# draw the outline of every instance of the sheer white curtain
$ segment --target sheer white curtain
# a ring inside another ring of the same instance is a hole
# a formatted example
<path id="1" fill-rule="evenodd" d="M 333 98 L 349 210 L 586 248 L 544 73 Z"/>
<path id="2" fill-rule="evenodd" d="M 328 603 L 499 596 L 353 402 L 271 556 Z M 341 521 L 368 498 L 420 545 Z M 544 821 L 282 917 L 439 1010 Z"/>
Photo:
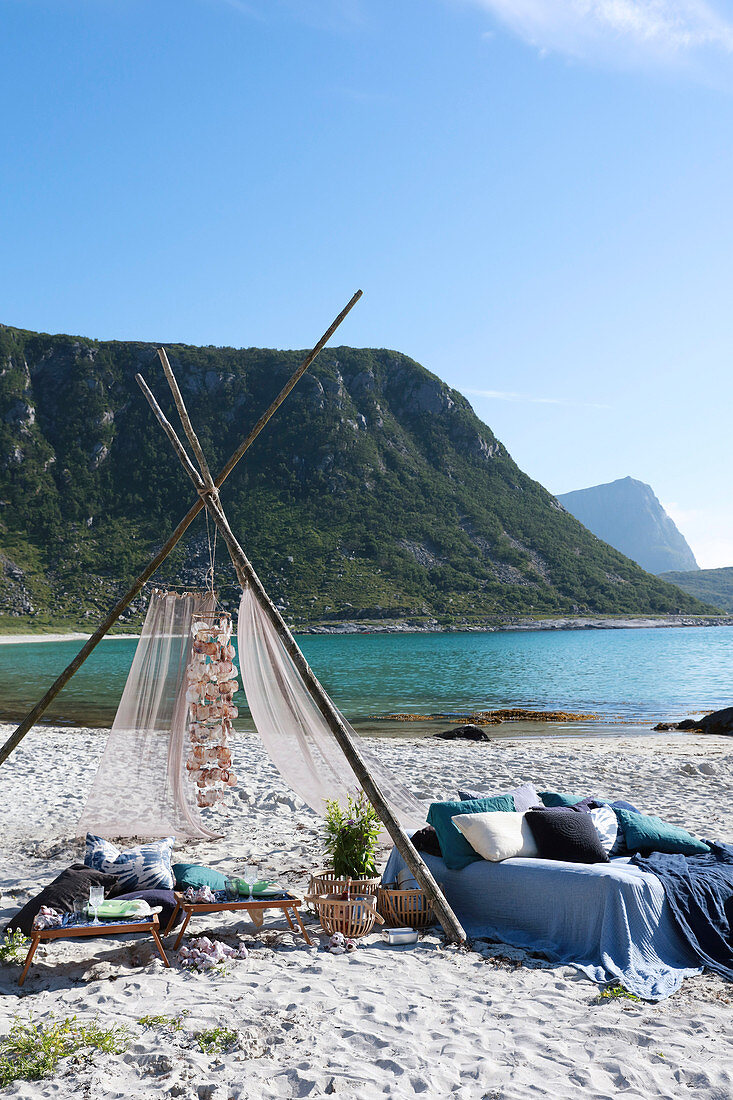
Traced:
<path id="1" fill-rule="evenodd" d="M 107 744 L 77 828 L 77 836 L 90 832 L 107 837 L 121 836 L 160 837 L 171 835 L 212 838 L 217 835 L 204 825 L 197 806 L 195 788 L 186 774 L 185 762 L 189 751 L 185 673 L 192 647 L 191 626 L 194 616 L 211 614 L 215 605 L 210 593 L 187 593 L 182 595 L 156 590 L 152 595 L 142 632 Z"/>
<path id="2" fill-rule="evenodd" d="M 323 815 L 325 799 L 345 800 L 346 796 L 360 791 L 359 784 L 327 723 L 308 692 L 289 654 L 251 589 L 247 588 L 243 593 L 240 605 L 238 627 L 238 655 L 245 694 L 258 733 L 271 759 L 291 788 L 319 815 Z M 376 781 L 404 828 L 420 828 L 425 822 L 426 808 L 377 761 L 373 753 L 344 719 L 345 723 Z"/>

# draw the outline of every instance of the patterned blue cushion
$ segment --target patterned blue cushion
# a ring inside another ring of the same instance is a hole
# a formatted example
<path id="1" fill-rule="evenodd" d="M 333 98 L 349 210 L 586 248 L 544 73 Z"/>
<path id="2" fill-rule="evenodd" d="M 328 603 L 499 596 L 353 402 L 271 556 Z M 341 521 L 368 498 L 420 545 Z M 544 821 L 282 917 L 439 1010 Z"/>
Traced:
<path id="1" fill-rule="evenodd" d="M 173 889 L 175 884 L 171 866 L 171 854 L 175 837 L 168 837 L 156 842 L 122 851 L 108 840 L 88 833 L 86 839 L 85 865 L 94 869 L 118 878 L 117 894 L 136 890 Z"/>

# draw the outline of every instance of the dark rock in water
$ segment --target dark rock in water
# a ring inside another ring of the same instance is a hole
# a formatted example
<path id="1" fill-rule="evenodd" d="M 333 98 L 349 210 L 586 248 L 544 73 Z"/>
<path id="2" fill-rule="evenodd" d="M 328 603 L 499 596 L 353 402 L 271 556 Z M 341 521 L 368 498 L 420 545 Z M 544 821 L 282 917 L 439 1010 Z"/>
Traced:
<path id="1" fill-rule="evenodd" d="M 700 719 L 686 719 L 672 727 L 680 731 L 694 730 L 708 734 L 733 736 L 733 706 L 709 714 Z M 663 728 L 660 726 L 654 728 Z"/>
<path id="2" fill-rule="evenodd" d="M 661 722 L 656 725 L 653 728 L 654 731 L 669 731 L 679 728 L 673 723 L 669 723 Z"/>
<path id="3" fill-rule="evenodd" d="M 474 724 L 468 723 L 469 724 L 457 725 L 448 730 L 432 735 L 436 738 L 448 740 L 463 739 L 474 741 L 482 741 L 487 742 L 492 740 L 482 728 Z"/>
<path id="4" fill-rule="evenodd" d="M 698 727 L 703 733 L 719 735 L 733 735 L 733 707 L 729 707 L 709 714 L 699 721 Z"/>

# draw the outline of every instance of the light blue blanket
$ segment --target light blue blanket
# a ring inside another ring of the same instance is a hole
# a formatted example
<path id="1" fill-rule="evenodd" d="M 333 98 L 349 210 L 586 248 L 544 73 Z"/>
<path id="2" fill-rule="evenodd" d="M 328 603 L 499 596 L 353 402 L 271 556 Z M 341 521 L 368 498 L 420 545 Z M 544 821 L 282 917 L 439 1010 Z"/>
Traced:
<path id="1" fill-rule="evenodd" d="M 458 871 L 449 870 L 441 857 L 422 855 L 469 936 L 484 938 L 520 947 L 547 957 L 550 961 L 575 966 L 599 984 L 618 981 L 629 991 L 649 1000 L 660 1000 L 677 990 L 686 976 L 701 973 L 695 957 L 676 930 L 661 882 L 656 876 L 632 865 L 626 856 L 607 863 L 579 864 L 543 859 L 512 858 L 501 862 L 477 861 Z M 406 864 L 394 848 L 382 877 L 384 882 L 394 882 Z"/>

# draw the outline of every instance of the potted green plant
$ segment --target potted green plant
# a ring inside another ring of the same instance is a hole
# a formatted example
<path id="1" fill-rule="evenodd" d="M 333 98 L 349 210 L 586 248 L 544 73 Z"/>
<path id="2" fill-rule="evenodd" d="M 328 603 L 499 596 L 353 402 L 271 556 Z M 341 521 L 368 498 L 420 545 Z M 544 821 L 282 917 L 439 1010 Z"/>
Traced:
<path id="1" fill-rule="evenodd" d="M 356 797 L 349 796 L 345 808 L 335 800 L 327 800 L 324 824 L 324 847 L 330 865 L 328 869 L 314 873 L 311 880 L 311 893 L 346 892 L 350 886 L 353 893 L 376 893 L 380 879 L 377 871 L 376 862 L 381 825 L 378 816 L 364 793 L 360 792 Z"/>

